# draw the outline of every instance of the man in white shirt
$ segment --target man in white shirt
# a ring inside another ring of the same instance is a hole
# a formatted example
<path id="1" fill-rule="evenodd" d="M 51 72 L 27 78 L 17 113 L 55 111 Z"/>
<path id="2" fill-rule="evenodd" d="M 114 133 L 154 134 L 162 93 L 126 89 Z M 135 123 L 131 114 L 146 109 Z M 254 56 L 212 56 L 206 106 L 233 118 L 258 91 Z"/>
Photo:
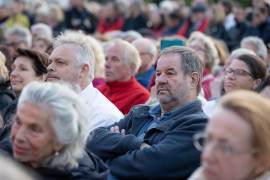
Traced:
<path id="1" fill-rule="evenodd" d="M 53 45 L 54 49 L 50 57 L 49 62 L 47 78 L 47 81 L 55 82 L 64 81 L 76 85 L 78 84 L 82 91 L 78 94 L 85 102 L 89 108 L 88 116 L 90 123 L 88 126 L 88 131 L 89 133 L 93 130 L 98 127 L 111 125 L 113 123 L 119 121 L 119 119 L 123 118 L 123 114 L 118 110 L 116 106 L 112 103 L 96 89 L 92 86 L 92 81 L 94 78 L 94 68 L 95 64 L 94 55 L 91 46 L 87 41 L 84 35 L 74 33 L 67 36 L 63 35 L 58 36 L 54 41 Z"/>

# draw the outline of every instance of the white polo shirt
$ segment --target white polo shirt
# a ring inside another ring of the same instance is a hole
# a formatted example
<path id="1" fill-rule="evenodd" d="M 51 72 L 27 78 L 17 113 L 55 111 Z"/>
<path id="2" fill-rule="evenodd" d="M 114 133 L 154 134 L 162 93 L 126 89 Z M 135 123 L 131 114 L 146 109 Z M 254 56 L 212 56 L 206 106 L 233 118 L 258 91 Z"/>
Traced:
<path id="1" fill-rule="evenodd" d="M 89 121 L 88 130 L 88 134 L 93 130 L 96 128 L 103 126 L 108 126 L 116 122 L 117 122 L 124 117 L 124 116 L 113 103 L 112 103 L 101 93 L 95 88 L 93 86 L 91 82 L 84 90 L 79 93 L 79 95 L 84 101 L 87 105 L 88 106 L 88 110 L 87 114 Z"/>

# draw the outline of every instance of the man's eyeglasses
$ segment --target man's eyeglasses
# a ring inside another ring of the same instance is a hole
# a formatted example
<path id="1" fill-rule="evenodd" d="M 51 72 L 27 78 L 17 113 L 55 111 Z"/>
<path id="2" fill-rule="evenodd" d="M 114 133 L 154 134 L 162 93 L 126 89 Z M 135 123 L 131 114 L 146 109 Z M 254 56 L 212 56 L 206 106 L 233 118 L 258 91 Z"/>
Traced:
<path id="1" fill-rule="evenodd" d="M 216 155 L 217 155 L 220 157 L 228 157 L 233 155 L 249 153 L 252 154 L 257 153 L 257 150 L 254 148 L 249 149 L 251 150 L 235 150 L 228 145 L 228 144 L 220 142 L 215 143 L 211 141 L 211 139 L 204 133 L 198 133 L 193 136 L 193 143 L 197 150 L 201 151 L 201 152 L 210 147 L 212 147 L 212 150 L 215 151 Z"/>
<path id="2" fill-rule="evenodd" d="M 233 70 L 232 68 L 225 68 L 224 73 L 225 71 L 225 77 L 226 77 L 231 73 L 233 73 L 233 76 L 236 78 L 244 75 L 245 73 L 249 75 L 254 78 L 257 78 L 255 76 L 250 73 L 246 71 L 241 69 L 237 69 Z"/>

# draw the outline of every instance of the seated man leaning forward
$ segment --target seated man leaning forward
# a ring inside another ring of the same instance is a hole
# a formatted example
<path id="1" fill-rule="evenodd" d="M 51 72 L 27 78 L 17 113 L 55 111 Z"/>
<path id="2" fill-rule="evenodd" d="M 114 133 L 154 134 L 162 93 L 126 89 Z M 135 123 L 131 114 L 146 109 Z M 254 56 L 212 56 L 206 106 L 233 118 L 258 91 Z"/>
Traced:
<path id="1" fill-rule="evenodd" d="M 141 59 L 139 55 L 138 51 L 134 46 L 127 42 L 119 39 L 115 39 L 117 40 L 112 41 L 110 46 L 106 52 L 106 56 L 105 57 L 106 61 L 105 66 L 105 72 L 106 84 L 98 87 L 98 90 L 106 97 L 124 114 L 128 114 L 131 108 L 136 105 L 140 104 L 144 104 L 150 97 L 150 93 L 138 82 L 134 76 L 138 71 L 140 67 L 141 63 Z"/>
<path id="2" fill-rule="evenodd" d="M 49 63 L 47 77 L 47 81 L 54 82 L 65 81 L 72 84 L 78 84 L 82 90 L 78 95 L 84 100 L 88 107 L 88 116 L 89 120 L 91 120 L 88 126 L 88 132 L 89 132 L 98 127 L 103 126 L 108 126 L 114 123 L 119 121 L 124 115 L 119 111 L 115 105 L 114 105 L 96 89 L 92 86 L 92 81 L 94 78 L 94 69 L 95 63 L 93 52 L 91 47 L 84 35 L 75 33 L 68 36 L 61 35 L 57 37 L 54 41 L 53 45 L 54 49 L 49 59 Z"/>
<path id="3" fill-rule="evenodd" d="M 92 138 L 87 143 L 87 148 L 103 159 L 109 165 L 111 175 L 109 179 L 141 179 L 169 179 L 186 180 L 191 173 L 199 166 L 200 160 L 200 155 L 194 147 L 192 137 L 195 133 L 203 131 L 206 125 L 208 117 L 203 112 L 201 106 L 201 101 L 196 98 L 201 90 L 202 77 L 204 66 L 202 59 L 197 55 L 195 51 L 187 47 L 172 46 L 163 50 L 160 54 L 157 62 L 156 77 L 157 96 L 160 104 L 154 107 L 143 105 L 134 106 L 128 114 L 118 122 L 110 126 L 96 129 Z"/>

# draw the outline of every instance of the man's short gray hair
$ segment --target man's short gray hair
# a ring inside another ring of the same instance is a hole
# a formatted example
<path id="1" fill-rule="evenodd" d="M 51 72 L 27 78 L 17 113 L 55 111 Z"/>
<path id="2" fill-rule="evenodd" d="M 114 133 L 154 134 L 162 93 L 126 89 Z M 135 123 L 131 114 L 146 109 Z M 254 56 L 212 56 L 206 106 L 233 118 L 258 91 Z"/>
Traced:
<path id="1" fill-rule="evenodd" d="M 250 36 L 245 38 L 241 41 L 241 46 L 242 48 L 245 44 L 249 44 L 254 46 L 257 47 L 257 52 L 255 52 L 260 58 L 264 59 L 264 62 L 267 58 L 267 48 L 262 39 L 259 38 L 254 36 Z"/>
<path id="2" fill-rule="evenodd" d="M 140 38 L 138 39 L 133 41 L 132 44 L 138 42 L 142 43 L 143 44 L 147 45 L 147 49 L 144 51 L 146 51 L 152 54 L 153 56 L 152 60 L 152 64 L 154 64 L 156 60 L 157 54 L 157 48 L 154 42 L 149 39 L 145 38 Z"/>
<path id="3" fill-rule="evenodd" d="M 35 24 L 31 26 L 31 31 L 37 30 L 39 29 L 41 30 L 41 34 L 38 34 L 44 36 L 48 38 L 52 39 L 53 35 L 52 37 L 52 29 L 47 24 L 41 23 L 37 23 L 39 24 Z"/>
<path id="4" fill-rule="evenodd" d="M 26 42 L 27 42 L 28 48 L 31 48 L 32 46 L 32 36 L 29 30 L 29 29 L 22 27 L 18 25 L 15 26 L 7 32 L 6 38 L 8 38 L 14 35 L 18 35 L 19 37 L 19 41 L 23 43 Z"/>
<path id="5" fill-rule="evenodd" d="M 26 101 L 36 106 L 43 108 L 45 112 L 51 115 L 47 122 L 50 122 L 55 134 L 55 143 L 59 143 L 65 146 L 60 150 L 58 156 L 53 155 L 46 158 L 43 162 L 43 167 L 58 168 L 70 169 L 78 167 L 78 159 L 83 157 L 84 150 L 85 144 L 85 140 L 87 136 L 87 129 L 88 119 L 86 116 L 86 106 L 82 99 L 66 84 L 53 83 L 49 82 L 40 83 L 36 82 L 32 82 L 25 87 L 22 92 L 18 104 L 18 109 L 24 101 Z"/>
<path id="6" fill-rule="evenodd" d="M 88 64 L 90 68 L 88 75 L 91 81 L 94 79 L 94 73 L 95 63 L 94 54 L 91 46 L 87 39 L 86 37 L 85 39 L 85 35 L 79 33 L 73 32 L 75 33 L 69 33 L 68 35 L 64 35 L 62 34 L 58 36 L 54 39 L 53 47 L 54 49 L 62 45 L 72 45 L 76 47 L 77 48 L 77 52 L 75 56 L 76 58 L 76 66 L 79 67 L 83 65 L 84 64 Z"/>
<path id="7" fill-rule="evenodd" d="M 111 41 L 108 49 L 114 46 L 118 45 L 122 46 L 125 50 L 124 59 L 125 57 L 125 62 L 128 66 L 129 65 L 132 63 L 134 63 L 136 67 L 135 68 L 133 75 L 135 75 L 138 71 L 141 65 L 141 59 L 138 51 L 133 45 L 126 41 L 120 39 L 116 39 L 112 41 Z"/>
<path id="8" fill-rule="evenodd" d="M 204 64 L 203 60 L 201 56 L 197 55 L 196 51 L 191 48 L 182 46 L 172 46 L 167 48 L 166 48 L 161 51 L 158 57 L 158 59 L 162 57 L 162 56 L 173 55 L 179 55 L 182 59 L 181 67 L 183 71 L 185 76 L 186 76 L 194 72 L 197 72 L 199 76 L 199 81 L 197 87 L 197 95 L 199 94 L 201 90 L 203 73 L 204 68 Z"/>

